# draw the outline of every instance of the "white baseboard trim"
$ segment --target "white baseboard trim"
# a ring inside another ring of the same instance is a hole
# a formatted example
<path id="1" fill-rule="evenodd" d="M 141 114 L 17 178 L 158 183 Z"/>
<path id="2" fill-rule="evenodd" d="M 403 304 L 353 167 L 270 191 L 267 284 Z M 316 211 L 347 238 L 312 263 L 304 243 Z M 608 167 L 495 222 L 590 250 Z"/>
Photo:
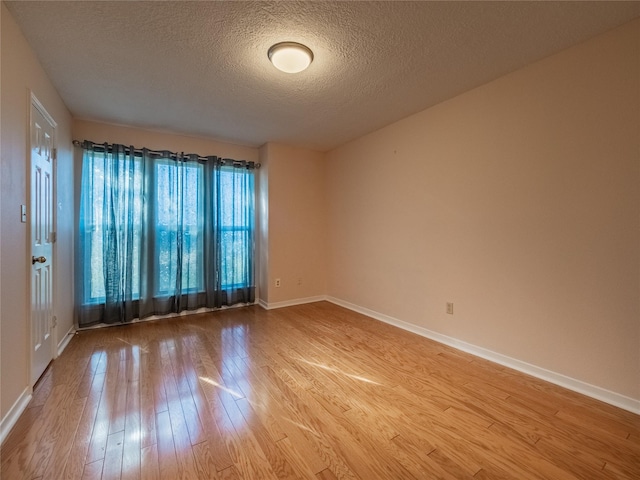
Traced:
<path id="1" fill-rule="evenodd" d="M 73 325 L 58 344 L 57 356 L 60 356 L 64 350 L 68 345 L 73 337 L 75 333 L 75 329 Z"/>
<path id="2" fill-rule="evenodd" d="M 25 410 L 32 397 L 32 389 L 28 386 L 22 393 L 7 413 L 0 423 L 0 444 L 4 443 L 5 440 L 21 415 Z"/>
<path id="3" fill-rule="evenodd" d="M 267 310 L 275 309 L 298 305 L 318 302 L 327 300 L 327 296 L 323 295 L 310 297 L 301 298 L 278 302 L 268 303 L 261 299 L 258 302 L 261 307 Z"/>
<path id="4" fill-rule="evenodd" d="M 177 317 L 181 317 L 200 314 L 203 313 L 213 313 L 229 309 L 243 308 L 248 306 L 257 305 L 259 301 L 255 301 L 252 303 L 241 303 L 230 306 L 224 306 L 216 308 L 210 308 L 204 307 L 194 310 L 184 310 L 178 313 L 171 313 L 164 315 L 153 315 L 142 319 L 136 318 L 129 322 L 112 324 L 99 324 L 86 327 L 78 327 L 73 329 L 72 333 L 104 328 L 110 328 L 134 324 L 144 322 L 169 319 Z"/>
<path id="5" fill-rule="evenodd" d="M 414 333 L 465 352 L 507 367 L 596 399 L 636 414 L 640 414 L 640 401 L 584 382 L 498 353 L 427 329 L 395 318 L 351 303 L 328 295 L 325 300 L 348 309 Z"/>

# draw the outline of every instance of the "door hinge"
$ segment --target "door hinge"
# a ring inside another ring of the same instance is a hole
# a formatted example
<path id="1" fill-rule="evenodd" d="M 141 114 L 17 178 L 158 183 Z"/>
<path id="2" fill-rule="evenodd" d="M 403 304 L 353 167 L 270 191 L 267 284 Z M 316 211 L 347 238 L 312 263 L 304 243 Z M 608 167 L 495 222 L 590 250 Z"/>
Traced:
<path id="1" fill-rule="evenodd" d="M 52 326 L 53 328 L 57 327 L 57 317 L 54 315 L 52 318 Z"/>
<path id="2" fill-rule="evenodd" d="M 51 232 L 50 235 L 50 241 L 51 243 L 55 243 L 57 240 L 57 233 L 55 232 Z"/>
<path id="3" fill-rule="evenodd" d="M 52 158 L 53 160 L 57 160 L 57 148 L 53 148 L 52 151 Z"/>

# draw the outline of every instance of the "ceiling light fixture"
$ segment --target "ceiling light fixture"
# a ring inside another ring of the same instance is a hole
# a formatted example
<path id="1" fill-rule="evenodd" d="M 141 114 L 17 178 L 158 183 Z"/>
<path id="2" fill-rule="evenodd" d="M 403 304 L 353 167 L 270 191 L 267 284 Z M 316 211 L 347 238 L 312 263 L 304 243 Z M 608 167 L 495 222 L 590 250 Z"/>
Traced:
<path id="1" fill-rule="evenodd" d="M 297 73 L 306 69 L 311 63 L 313 59 L 313 53 L 307 46 L 293 42 L 281 42 L 270 47 L 268 51 L 268 56 L 273 65 L 280 70 L 287 73 Z"/>

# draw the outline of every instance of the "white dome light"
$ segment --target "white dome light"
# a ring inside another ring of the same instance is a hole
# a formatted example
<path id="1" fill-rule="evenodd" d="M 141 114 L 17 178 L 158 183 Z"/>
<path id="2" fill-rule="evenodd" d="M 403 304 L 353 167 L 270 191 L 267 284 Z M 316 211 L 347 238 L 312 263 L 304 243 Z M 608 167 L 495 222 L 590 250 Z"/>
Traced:
<path id="1" fill-rule="evenodd" d="M 313 59 L 313 53 L 309 48 L 301 44 L 293 42 L 282 42 L 276 44 L 269 48 L 268 53 L 268 57 L 275 67 L 284 72 L 289 73 L 297 73 L 303 71 L 309 66 Z"/>

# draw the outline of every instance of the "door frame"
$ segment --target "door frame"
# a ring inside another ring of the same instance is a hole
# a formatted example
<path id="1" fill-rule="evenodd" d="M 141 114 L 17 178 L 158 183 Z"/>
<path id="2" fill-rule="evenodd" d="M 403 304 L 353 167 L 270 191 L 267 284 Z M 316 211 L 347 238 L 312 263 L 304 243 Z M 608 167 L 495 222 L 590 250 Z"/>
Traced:
<path id="1" fill-rule="evenodd" d="M 28 154 L 27 169 L 27 208 L 28 216 L 27 227 L 29 243 L 26 256 L 28 293 L 27 297 L 28 325 L 27 331 L 28 353 L 28 385 L 32 389 L 38 379 L 32 381 L 33 354 L 32 336 L 33 332 L 32 317 L 33 312 L 32 305 L 32 269 L 31 262 L 33 239 L 32 223 L 31 219 L 32 213 L 32 182 L 33 178 L 32 137 L 32 129 L 33 121 L 32 108 L 36 108 L 53 127 L 52 144 L 54 151 L 52 161 L 52 186 L 51 190 L 52 212 L 52 224 L 54 239 L 52 249 L 51 267 L 52 271 L 51 280 L 52 287 L 51 291 L 52 311 L 51 340 L 51 360 L 57 358 L 57 348 L 58 340 L 56 314 L 57 307 L 56 296 L 57 287 L 56 281 L 57 247 L 57 148 L 58 127 L 57 123 L 37 97 L 33 91 L 29 89 L 27 150 Z"/>

